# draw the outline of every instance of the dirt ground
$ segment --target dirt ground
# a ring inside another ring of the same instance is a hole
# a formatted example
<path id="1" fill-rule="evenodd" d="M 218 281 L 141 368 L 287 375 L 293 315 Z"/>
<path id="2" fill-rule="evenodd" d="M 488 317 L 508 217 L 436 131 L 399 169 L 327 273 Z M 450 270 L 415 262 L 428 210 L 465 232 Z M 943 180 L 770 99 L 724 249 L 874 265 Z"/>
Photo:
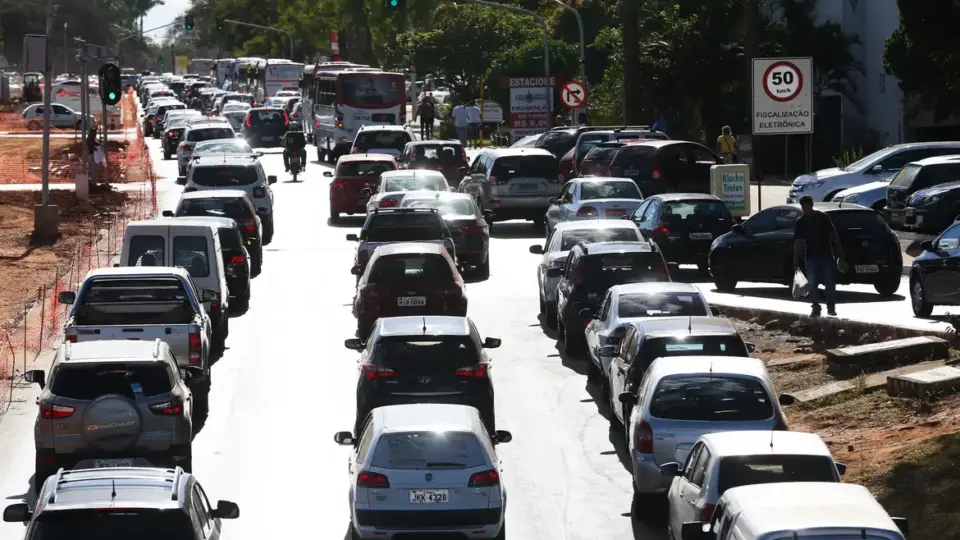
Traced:
<path id="1" fill-rule="evenodd" d="M 41 182 L 42 142 L 41 137 L 1 137 L 0 142 L 0 184 L 14 184 L 37 183 Z M 82 159 L 82 143 L 73 137 L 50 137 L 51 163 L 49 181 L 53 183 L 73 183 Z M 128 143 L 110 140 L 108 147 L 110 154 L 108 158 L 116 162 L 116 157 L 126 150 Z"/>
<path id="2" fill-rule="evenodd" d="M 51 190 L 52 202 L 60 207 L 61 215 L 60 231 L 63 237 L 52 246 L 30 246 L 30 237 L 33 227 L 34 205 L 40 202 L 40 192 L 0 192 L 0 323 L 5 325 L 22 315 L 25 302 L 36 298 L 44 285 L 50 285 L 54 280 L 55 269 L 71 261 L 78 243 L 90 241 L 94 231 L 93 213 L 86 213 L 76 206 L 72 191 Z M 112 192 L 91 192 L 91 204 L 97 213 L 115 212 L 120 210 L 127 198 L 126 193 Z"/>
<path id="3" fill-rule="evenodd" d="M 872 490 L 890 514 L 909 518 L 911 539 L 960 539 L 960 513 L 956 512 L 955 500 L 960 496 L 960 470 L 955 465 L 960 459 L 960 393 L 937 400 L 925 400 L 890 398 L 882 388 L 874 392 L 854 391 L 848 394 L 785 408 L 790 430 L 818 433 L 830 447 L 836 460 L 849 466 L 844 481 L 863 484 Z M 801 335 L 800 331 L 791 332 L 735 319 L 731 320 L 747 341 L 756 344 L 756 356 L 768 362 L 799 355 L 811 357 L 811 361 L 802 364 L 769 367 L 777 391 L 787 393 L 809 389 L 838 380 L 827 373 L 820 353 L 830 348 L 865 342 L 861 336 L 837 336 L 826 342 Z"/>

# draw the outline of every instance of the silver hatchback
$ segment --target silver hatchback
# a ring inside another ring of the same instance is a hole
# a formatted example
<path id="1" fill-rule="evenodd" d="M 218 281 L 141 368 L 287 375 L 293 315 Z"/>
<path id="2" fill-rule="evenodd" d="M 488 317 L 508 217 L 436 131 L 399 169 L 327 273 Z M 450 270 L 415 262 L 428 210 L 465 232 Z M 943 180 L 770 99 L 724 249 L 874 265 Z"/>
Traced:
<path id="1" fill-rule="evenodd" d="M 492 439 L 486 430 L 476 408 L 464 405 L 432 404 L 381 406 L 368 414 L 358 439 L 350 432 L 336 433 L 336 443 L 353 447 L 350 463 L 351 484 L 349 494 L 352 539 L 390 539 L 397 535 L 451 533 L 486 539 L 505 537 L 504 515 L 507 495 L 501 481 L 501 467 L 493 444 L 510 442 L 510 432 L 496 431 Z"/>
<path id="2" fill-rule="evenodd" d="M 502 149 L 484 150 L 476 158 L 458 187 L 458 191 L 472 195 L 482 210 L 493 213 L 487 222 L 520 219 L 532 221 L 539 226 L 543 226 L 546 212 L 551 204 L 551 200 L 559 194 L 562 180 L 557 159 L 545 149 Z"/>

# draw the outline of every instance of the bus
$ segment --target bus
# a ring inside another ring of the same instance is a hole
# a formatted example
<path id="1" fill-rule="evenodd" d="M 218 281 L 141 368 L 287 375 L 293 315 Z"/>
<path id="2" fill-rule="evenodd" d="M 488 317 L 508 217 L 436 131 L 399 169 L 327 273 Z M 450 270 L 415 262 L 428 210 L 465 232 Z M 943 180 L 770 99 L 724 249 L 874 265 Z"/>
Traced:
<path id="1" fill-rule="evenodd" d="M 299 90 L 300 82 L 303 75 L 304 64 L 284 59 L 269 59 L 259 63 L 258 67 L 256 87 L 254 94 L 258 102 L 262 103 L 269 97 L 275 96 L 279 90 Z"/>
<path id="2" fill-rule="evenodd" d="M 217 60 L 215 70 L 216 86 L 222 87 L 228 78 L 231 82 L 235 81 L 235 69 L 237 64 L 237 60 L 232 58 L 223 58 Z"/>
<path id="3" fill-rule="evenodd" d="M 330 71 L 314 71 L 312 84 L 303 90 L 302 115 L 307 117 L 310 124 L 305 132 L 311 134 L 318 151 L 318 158 L 321 162 L 328 157 L 334 164 L 341 155 L 348 154 L 359 127 L 371 125 L 406 125 L 405 79 L 402 73 L 385 72 L 366 67 L 351 67 Z"/>
<path id="4" fill-rule="evenodd" d="M 217 61 L 212 59 L 201 59 L 190 59 L 188 66 L 188 73 L 193 73 L 205 76 L 210 76 L 213 74 Z"/>

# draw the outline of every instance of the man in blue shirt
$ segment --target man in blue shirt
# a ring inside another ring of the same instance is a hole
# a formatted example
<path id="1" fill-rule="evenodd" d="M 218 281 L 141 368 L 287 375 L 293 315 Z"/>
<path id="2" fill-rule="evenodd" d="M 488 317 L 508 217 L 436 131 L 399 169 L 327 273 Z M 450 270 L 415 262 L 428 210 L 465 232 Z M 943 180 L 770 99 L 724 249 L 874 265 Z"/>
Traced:
<path id="1" fill-rule="evenodd" d="M 467 109 L 463 104 L 458 102 L 458 103 L 451 113 L 456 128 L 458 133 L 458 138 L 465 149 L 467 145 L 467 130 L 469 123 L 469 117 Z"/>

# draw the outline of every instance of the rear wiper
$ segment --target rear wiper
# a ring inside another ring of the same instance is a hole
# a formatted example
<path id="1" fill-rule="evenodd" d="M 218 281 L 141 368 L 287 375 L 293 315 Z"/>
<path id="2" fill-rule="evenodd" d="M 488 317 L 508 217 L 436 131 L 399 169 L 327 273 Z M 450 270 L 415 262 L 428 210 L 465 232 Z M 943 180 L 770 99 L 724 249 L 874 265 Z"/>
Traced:
<path id="1" fill-rule="evenodd" d="M 427 462 L 426 465 L 429 468 L 441 468 L 445 467 L 450 468 L 464 468 L 467 466 L 463 463 L 449 462 Z"/>

